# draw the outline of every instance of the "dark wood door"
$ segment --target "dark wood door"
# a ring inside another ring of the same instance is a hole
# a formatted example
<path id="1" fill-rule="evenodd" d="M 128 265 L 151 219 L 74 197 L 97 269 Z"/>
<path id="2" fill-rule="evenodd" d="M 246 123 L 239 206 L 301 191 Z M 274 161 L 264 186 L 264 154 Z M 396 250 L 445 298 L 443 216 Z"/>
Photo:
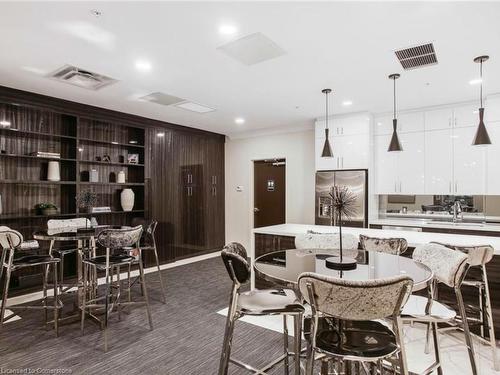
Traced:
<path id="1" fill-rule="evenodd" d="M 285 223 L 285 210 L 286 190 L 285 183 L 286 179 L 285 172 L 285 159 L 265 161 L 254 161 L 254 228 Z"/>

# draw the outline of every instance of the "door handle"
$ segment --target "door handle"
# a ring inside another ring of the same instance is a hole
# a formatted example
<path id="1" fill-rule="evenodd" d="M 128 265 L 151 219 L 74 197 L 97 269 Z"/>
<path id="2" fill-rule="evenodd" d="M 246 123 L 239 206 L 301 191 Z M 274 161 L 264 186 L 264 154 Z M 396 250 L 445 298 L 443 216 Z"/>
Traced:
<path id="1" fill-rule="evenodd" d="M 341 159 L 342 167 L 343 169 L 344 167 L 343 159 L 344 161 L 343 155 Z"/>
<path id="2" fill-rule="evenodd" d="M 254 213 L 256 213 L 260 212 L 260 209 L 256 207 L 254 207 Z"/>
<path id="3" fill-rule="evenodd" d="M 399 191 L 401 194 L 402 190 L 402 183 L 400 180 L 399 187 Z"/>

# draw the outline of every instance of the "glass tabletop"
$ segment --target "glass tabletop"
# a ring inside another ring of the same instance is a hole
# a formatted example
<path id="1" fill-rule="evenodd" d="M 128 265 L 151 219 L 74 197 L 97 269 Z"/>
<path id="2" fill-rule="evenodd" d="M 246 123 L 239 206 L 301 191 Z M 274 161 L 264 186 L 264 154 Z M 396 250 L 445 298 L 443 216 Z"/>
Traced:
<path id="1" fill-rule="evenodd" d="M 340 251 L 333 249 L 291 249 L 269 253 L 255 258 L 254 269 L 257 275 L 269 281 L 293 285 L 297 283 L 298 276 L 304 272 L 313 272 L 328 276 L 360 281 L 365 280 L 385 278 L 400 275 L 408 275 L 414 280 L 414 291 L 425 288 L 431 280 L 433 275 L 431 270 L 427 266 L 406 257 L 370 251 L 358 250 L 344 250 L 343 255 L 353 257 L 357 260 L 357 269 L 346 271 L 339 271 L 327 268 L 325 259 L 332 256 L 338 256 Z"/>
<path id="2" fill-rule="evenodd" d="M 70 229 L 62 228 L 50 230 L 46 229 L 41 229 L 33 233 L 33 238 L 37 240 L 50 240 L 65 241 L 86 240 L 97 236 L 102 230 L 107 229 L 120 229 L 131 228 L 128 226 L 99 225 L 91 228 L 72 228 Z"/>

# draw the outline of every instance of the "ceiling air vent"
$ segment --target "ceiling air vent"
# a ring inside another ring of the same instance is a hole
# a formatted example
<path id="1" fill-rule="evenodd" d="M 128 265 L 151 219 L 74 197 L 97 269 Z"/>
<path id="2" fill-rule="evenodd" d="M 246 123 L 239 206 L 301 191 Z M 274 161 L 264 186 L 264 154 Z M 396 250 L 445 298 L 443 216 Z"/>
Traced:
<path id="1" fill-rule="evenodd" d="M 217 49 L 223 52 L 229 56 L 246 65 L 252 65 L 284 55 L 286 52 L 273 41 L 261 33 L 257 32 L 246 36 L 218 47 Z"/>
<path id="2" fill-rule="evenodd" d="M 171 95 L 160 92 L 156 92 L 142 97 L 139 99 L 148 101 L 162 105 L 167 106 L 173 105 L 178 103 L 185 102 L 185 99 L 184 99 Z"/>
<path id="3" fill-rule="evenodd" d="M 68 65 L 64 65 L 64 66 L 49 74 L 49 77 L 53 79 L 80 87 L 92 90 L 97 90 L 103 87 L 111 84 L 118 81 L 106 76 L 85 70 L 79 68 L 74 66 Z"/>
<path id="4" fill-rule="evenodd" d="M 395 51 L 396 56 L 405 70 L 409 70 L 437 64 L 438 62 L 433 44 L 430 43 L 407 48 L 401 49 Z"/>

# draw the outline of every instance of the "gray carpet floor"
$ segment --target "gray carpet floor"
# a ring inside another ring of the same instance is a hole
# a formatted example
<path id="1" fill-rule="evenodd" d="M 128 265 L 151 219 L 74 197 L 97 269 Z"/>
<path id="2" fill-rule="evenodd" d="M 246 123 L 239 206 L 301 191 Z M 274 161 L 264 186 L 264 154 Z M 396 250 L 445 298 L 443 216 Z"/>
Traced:
<path id="1" fill-rule="evenodd" d="M 60 369 L 67 374 L 164 374 L 169 375 L 192 374 L 205 375 L 216 374 L 224 331 L 225 317 L 215 313 L 228 305 L 230 281 L 219 257 L 162 271 L 167 288 L 167 304 L 161 304 L 157 274 L 147 274 L 154 326 L 154 330 L 150 332 L 144 307 L 125 308 L 120 322 L 116 313 L 111 319 L 109 326 L 109 351 L 104 353 L 102 333 L 96 324 L 87 321 L 84 336 L 81 336 L 78 322 L 60 326 L 60 337 L 56 338 L 52 330 L 46 330 L 43 323 L 43 311 L 19 311 L 22 320 L 6 323 L 0 332 L 0 373 L 13 369 Z M 282 352 L 282 335 L 244 322 L 237 322 L 233 344 L 233 357 L 261 367 Z M 230 365 L 230 374 L 249 374 L 233 365 Z M 271 374 L 283 374 L 283 367 L 277 366 Z M 141 299 L 138 289 L 134 297 Z"/>

